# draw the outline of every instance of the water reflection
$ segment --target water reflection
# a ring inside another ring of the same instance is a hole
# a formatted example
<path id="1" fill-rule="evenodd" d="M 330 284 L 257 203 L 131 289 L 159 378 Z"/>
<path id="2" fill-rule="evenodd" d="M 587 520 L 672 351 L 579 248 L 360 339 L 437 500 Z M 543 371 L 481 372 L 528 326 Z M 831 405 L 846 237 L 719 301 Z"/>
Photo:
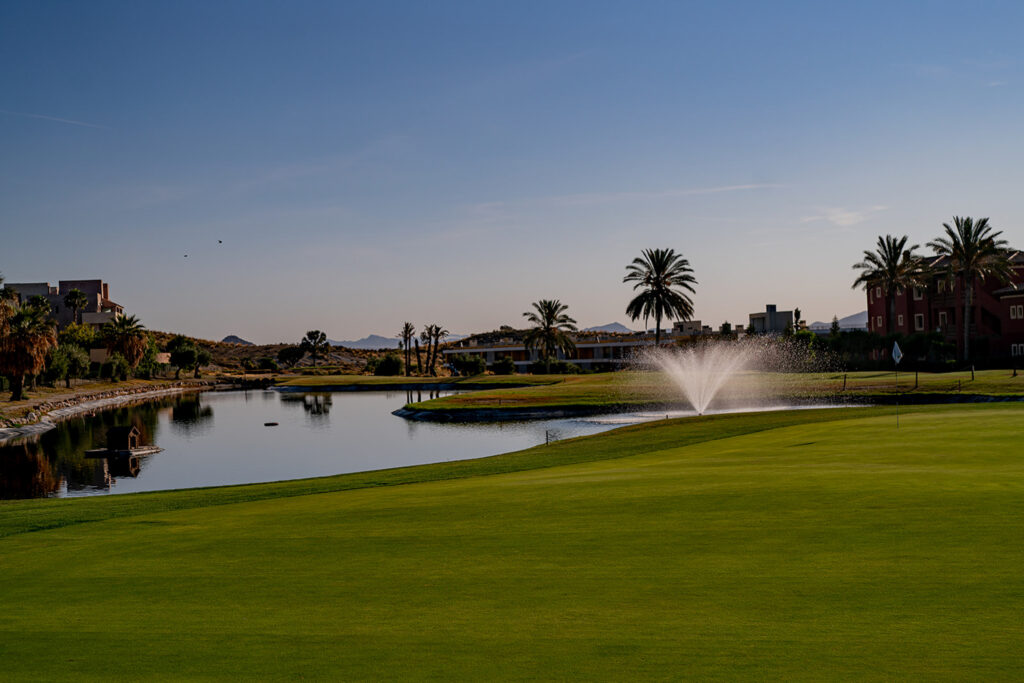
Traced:
<path id="1" fill-rule="evenodd" d="M 36 439 L 0 446 L 0 499 L 36 498 L 60 494 L 93 493 L 113 490 L 119 478 L 137 478 L 146 468 L 147 458 L 131 454 L 116 456 L 87 456 L 86 451 L 108 448 L 107 433 L 114 427 L 135 427 L 139 432 L 139 443 L 145 445 L 155 444 L 162 418 L 181 429 L 189 430 L 204 420 L 212 420 L 212 407 L 202 405 L 202 396 L 192 395 L 151 402 L 139 402 L 114 409 L 80 416 L 61 423 L 58 428 L 45 433 Z"/>

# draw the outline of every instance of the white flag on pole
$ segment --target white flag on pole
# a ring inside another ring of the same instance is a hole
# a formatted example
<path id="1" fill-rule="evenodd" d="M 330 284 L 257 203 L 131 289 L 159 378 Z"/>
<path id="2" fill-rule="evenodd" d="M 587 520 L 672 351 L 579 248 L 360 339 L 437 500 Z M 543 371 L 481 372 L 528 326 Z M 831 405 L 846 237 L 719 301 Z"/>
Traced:
<path id="1" fill-rule="evenodd" d="M 894 346 L 892 352 L 892 357 L 897 366 L 903 358 L 903 354 L 898 344 L 898 342 L 894 342 Z"/>

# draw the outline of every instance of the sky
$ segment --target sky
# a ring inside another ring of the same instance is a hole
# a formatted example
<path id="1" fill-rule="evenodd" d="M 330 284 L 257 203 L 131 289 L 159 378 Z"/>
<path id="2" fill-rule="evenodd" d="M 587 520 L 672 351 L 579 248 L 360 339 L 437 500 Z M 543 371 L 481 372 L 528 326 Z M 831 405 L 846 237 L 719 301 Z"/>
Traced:
<path id="1" fill-rule="evenodd" d="M 808 323 L 864 310 L 851 267 L 881 234 L 907 235 L 922 246 L 956 215 L 987 216 L 1013 245 L 1024 246 L 1023 160 L 1024 3 L 1014 2 L 337 2 L 62 2 L 7 0 L 0 5 L 0 271 L 9 282 L 103 278 L 113 298 L 150 328 L 217 339 L 232 333 L 259 343 L 298 340 L 307 329 L 324 329 L 333 340 L 396 334 L 402 322 L 437 323 L 459 334 L 523 324 L 522 313 L 540 298 L 560 298 L 582 327 L 627 320 L 625 266 L 645 248 L 673 248 L 689 260 L 698 281 L 694 316 L 707 324 L 740 323 L 769 303 L 801 310 Z"/>

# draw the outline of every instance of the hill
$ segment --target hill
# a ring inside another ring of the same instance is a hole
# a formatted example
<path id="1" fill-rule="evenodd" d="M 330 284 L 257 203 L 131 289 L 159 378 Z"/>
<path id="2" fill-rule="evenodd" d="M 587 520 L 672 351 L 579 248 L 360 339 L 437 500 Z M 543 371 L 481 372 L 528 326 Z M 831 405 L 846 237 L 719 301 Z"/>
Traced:
<path id="1" fill-rule="evenodd" d="M 628 334 L 633 332 L 631 329 L 622 324 L 617 322 L 612 323 L 600 326 L 589 327 L 583 330 L 585 332 L 598 332 L 624 334 Z"/>
<path id="2" fill-rule="evenodd" d="M 245 345 L 250 346 L 255 345 L 251 342 L 243 339 L 235 335 L 229 335 L 222 339 L 222 343 L 229 343 Z"/>

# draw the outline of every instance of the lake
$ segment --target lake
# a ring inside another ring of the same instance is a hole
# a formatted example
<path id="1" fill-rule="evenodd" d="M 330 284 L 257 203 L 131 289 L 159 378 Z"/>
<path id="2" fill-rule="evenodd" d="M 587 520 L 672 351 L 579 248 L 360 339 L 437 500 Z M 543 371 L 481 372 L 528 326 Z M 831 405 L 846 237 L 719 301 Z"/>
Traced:
<path id="1" fill-rule="evenodd" d="M 253 390 L 191 394 L 118 408 L 65 421 L 35 440 L 0 447 L 0 499 L 107 494 L 286 480 L 495 455 L 570 437 L 595 433 L 650 417 L 642 415 L 481 424 L 447 424 L 410 421 L 390 414 L 407 403 L 453 393 L 424 391 L 296 392 Z M 85 451 L 106 446 L 106 431 L 113 426 L 136 426 L 141 433 L 141 444 L 158 446 L 164 450 L 131 463 L 123 460 L 86 457 Z"/>

